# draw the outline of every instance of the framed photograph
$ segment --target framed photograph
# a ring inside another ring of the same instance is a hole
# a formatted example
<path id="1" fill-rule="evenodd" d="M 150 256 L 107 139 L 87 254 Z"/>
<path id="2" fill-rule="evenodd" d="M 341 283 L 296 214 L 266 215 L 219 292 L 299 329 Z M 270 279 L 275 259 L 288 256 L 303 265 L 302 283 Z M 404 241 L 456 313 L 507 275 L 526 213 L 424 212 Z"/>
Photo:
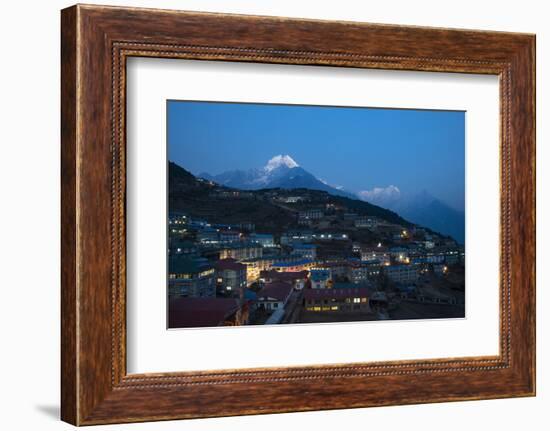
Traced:
<path id="1" fill-rule="evenodd" d="M 62 398 L 61 419 L 76 425 L 83 425 L 529 396 L 535 392 L 535 35 L 81 5 L 62 10 Z"/>

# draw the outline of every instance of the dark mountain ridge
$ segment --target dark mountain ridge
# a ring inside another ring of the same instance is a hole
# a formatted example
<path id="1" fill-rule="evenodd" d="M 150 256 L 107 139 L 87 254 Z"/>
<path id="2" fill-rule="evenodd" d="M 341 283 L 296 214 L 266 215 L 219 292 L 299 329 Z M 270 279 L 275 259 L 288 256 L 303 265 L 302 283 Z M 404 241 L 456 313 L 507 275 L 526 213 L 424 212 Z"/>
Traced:
<path id="1" fill-rule="evenodd" d="M 339 189 L 328 184 L 320 180 L 300 166 L 289 155 L 278 155 L 269 160 L 265 166 L 260 168 L 254 168 L 247 170 L 230 170 L 217 175 L 211 175 L 208 173 L 202 173 L 198 176 L 213 181 L 221 185 L 243 190 L 254 190 L 275 188 L 288 189 L 304 188 L 315 190 L 325 191 L 334 195 L 343 196 L 355 199 L 355 195 Z"/>
<path id="2" fill-rule="evenodd" d="M 408 220 L 419 225 L 427 227 L 434 231 L 450 236 L 463 245 L 465 241 L 465 216 L 463 211 L 456 210 L 448 205 L 425 190 L 419 193 L 410 195 L 402 195 L 397 188 L 396 192 L 388 196 L 384 194 L 370 196 L 362 199 L 382 207 L 396 212 Z"/>
<path id="3" fill-rule="evenodd" d="M 377 217 L 386 221 L 404 226 L 413 226 L 410 222 L 404 219 L 394 212 L 355 198 L 334 195 L 326 191 L 311 189 L 306 187 L 286 188 L 264 188 L 256 190 L 244 190 L 220 185 L 209 179 L 197 177 L 175 163 L 169 161 L 169 211 L 185 212 L 192 216 L 204 218 L 213 223 L 233 223 L 247 221 L 254 222 L 259 230 L 278 232 L 291 228 L 297 228 L 296 221 L 297 210 L 285 205 L 278 203 L 274 197 L 289 196 L 299 196 L 304 198 L 304 203 L 300 205 L 302 209 L 315 208 L 329 204 L 333 204 L 360 215 Z M 302 184 L 298 180 L 295 184 Z"/>

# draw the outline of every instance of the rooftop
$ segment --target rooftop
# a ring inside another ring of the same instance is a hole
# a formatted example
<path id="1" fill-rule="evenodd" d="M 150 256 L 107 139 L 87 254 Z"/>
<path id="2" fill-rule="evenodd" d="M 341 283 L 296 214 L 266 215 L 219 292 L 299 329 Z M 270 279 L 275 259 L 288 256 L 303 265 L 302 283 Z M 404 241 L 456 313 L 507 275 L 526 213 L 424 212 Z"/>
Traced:
<path id="1" fill-rule="evenodd" d="M 242 271 L 246 271 L 246 266 L 240 263 L 233 259 L 222 259 L 224 260 L 220 260 L 215 263 L 215 268 L 222 271 L 225 270 Z"/>
<path id="2" fill-rule="evenodd" d="M 284 301 L 288 297 L 292 290 L 292 285 L 288 283 L 284 282 L 274 282 L 272 283 L 268 283 L 257 295 L 257 297 L 260 301 L 263 297 L 264 299 L 271 298 L 275 299 L 279 301 Z"/>
<path id="3" fill-rule="evenodd" d="M 299 261 L 289 262 L 277 262 L 273 264 L 273 267 L 290 267 L 304 265 L 313 263 L 313 261 L 308 259 L 297 260 Z"/>
<path id="4" fill-rule="evenodd" d="M 205 264 L 204 262 L 192 259 L 182 258 L 175 256 L 169 260 L 169 273 L 176 274 L 196 274 L 211 268 L 210 264 Z"/>
<path id="5" fill-rule="evenodd" d="M 241 242 L 224 245 L 219 248 L 223 249 L 232 249 L 253 248 L 263 248 L 256 242 L 248 242 L 244 241 L 246 242 Z"/>
<path id="6" fill-rule="evenodd" d="M 334 282 L 332 286 L 333 289 L 338 289 L 355 288 L 366 287 L 365 284 L 368 284 L 364 282 L 360 285 L 355 283 L 349 282 Z"/>
<path id="7" fill-rule="evenodd" d="M 357 297 L 369 297 L 371 293 L 370 289 L 363 287 L 355 287 L 351 288 L 345 287 L 347 288 L 329 289 L 304 289 L 304 299 L 308 300 L 321 299 L 339 299 Z"/>
<path id="8" fill-rule="evenodd" d="M 169 303 L 169 328 L 202 327 L 210 327 L 223 325 L 224 321 L 229 318 L 240 309 L 238 299 L 232 298 L 172 298 Z"/>
<path id="9" fill-rule="evenodd" d="M 295 280 L 306 279 L 308 275 L 308 271 L 304 270 L 305 271 L 295 271 L 281 272 L 274 270 L 267 271 L 261 271 L 260 276 L 265 279 L 270 279 L 280 281 L 293 281 Z"/>
<path id="10" fill-rule="evenodd" d="M 321 269 L 315 269 L 311 271 L 311 280 L 316 281 L 321 281 L 330 278 L 330 272 L 329 270 Z"/>
<path id="11" fill-rule="evenodd" d="M 394 265 L 386 266 L 384 267 L 386 271 L 392 271 L 411 270 L 418 270 L 418 265 L 414 264 L 409 264 L 411 265 Z"/>

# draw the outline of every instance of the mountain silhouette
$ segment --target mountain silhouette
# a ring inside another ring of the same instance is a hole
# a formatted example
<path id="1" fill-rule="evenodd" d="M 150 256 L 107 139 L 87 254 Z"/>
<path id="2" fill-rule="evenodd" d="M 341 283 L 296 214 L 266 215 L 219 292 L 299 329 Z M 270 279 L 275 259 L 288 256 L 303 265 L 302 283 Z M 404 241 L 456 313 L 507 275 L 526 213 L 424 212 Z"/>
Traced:
<path id="1" fill-rule="evenodd" d="M 325 191 L 331 194 L 356 199 L 357 197 L 351 193 L 341 190 L 326 183 L 304 169 L 289 155 L 277 155 L 270 159 L 263 167 L 246 170 L 230 170 L 217 175 L 211 175 L 207 173 L 202 173 L 198 176 L 213 181 L 223 186 L 246 190 L 256 190 L 270 188 L 293 189 L 302 188 L 314 190 Z"/>
<path id="2" fill-rule="evenodd" d="M 358 196 L 365 201 L 394 211 L 406 219 L 412 222 L 429 228 L 442 234 L 450 236 L 461 244 L 465 243 L 465 215 L 463 211 L 456 210 L 448 205 L 425 190 L 419 193 L 411 195 L 403 195 L 396 186 L 389 186 L 386 188 L 376 188 L 370 191 L 359 192 Z"/>

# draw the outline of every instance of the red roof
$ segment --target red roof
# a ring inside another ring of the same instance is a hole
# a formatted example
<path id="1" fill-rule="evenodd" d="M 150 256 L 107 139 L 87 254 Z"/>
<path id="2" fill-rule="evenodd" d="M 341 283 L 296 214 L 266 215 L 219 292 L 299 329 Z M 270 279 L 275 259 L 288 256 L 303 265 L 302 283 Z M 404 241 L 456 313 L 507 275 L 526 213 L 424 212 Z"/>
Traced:
<path id="1" fill-rule="evenodd" d="M 201 327 L 218 326 L 223 325 L 224 321 L 229 318 L 239 310 L 240 306 L 238 300 L 234 298 L 171 298 L 169 304 L 169 328 Z"/>
<path id="2" fill-rule="evenodd" d="M 307 279 L 308 275 L 308 271 L 305 270 L 301 271 L 295 271 L 281 272 L 274 270 L 268 271 L 261 271 L 261 277 L 267 279 L 281 281 L 293 281 L 303 279 Z"/>
<path id="3" fill-rule="evenodd" d="M 275 282 L 273 283 L 268 283 L 257 295 L 257 300 L 260 301 L 264 298 L 273 298 L 279 301 L 285 301 L 290 294 L 293 288 L 291 284 L 284 282 Z"/>
<path id="4" fill-rule="evenodd" d="M 216 262 L 215 266 L 217 270 L 227 270 L 242 271 L 246 271 L 246 266 L 237 262 L 236 260 L 232 259 L 224 259 L 217 262 Z"/>
<path id="5" fill-rule="evenodd" d="M 359 297 L 369 297 L 371 293 L 370 289 L 363 287 L 358 287 L 356 288 L 341 288 L 319 289 L 313 289 L 309 288 L 304 290 L 304 300 L 325 299 L 337 299 Z"/>

